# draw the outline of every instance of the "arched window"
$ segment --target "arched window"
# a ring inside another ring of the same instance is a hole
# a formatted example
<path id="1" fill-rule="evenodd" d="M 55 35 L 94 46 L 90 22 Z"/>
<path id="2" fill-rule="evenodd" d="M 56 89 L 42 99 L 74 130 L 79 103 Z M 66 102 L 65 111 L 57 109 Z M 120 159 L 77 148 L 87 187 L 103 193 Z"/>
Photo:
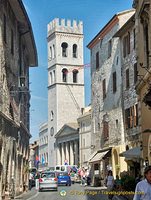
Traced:
<path id="1" fill-rule="evenodd" d="M 54 59 L 56 57 L 55 46 L 54 44 L 53 46 L 53 53 Z"/>
<path id="2" fill-rule="evenodd" d="M 62 78 L 63 82 L 67 82 L 67 75 L 68 71 L 65 67 L 63 70 L 62 68 Z"/>
<path id="3" fill-rule="evenodd" d="M 51 61 L 52 57 L 52 47 L 50 45 L 50 56 L 49 58 Z"/>
<path id="4" fill-rule="evenodd" d="M 55 70 L 53 70 L 53 77 L 54 82 L 55 84 L 56 80 Z"/>
<path id="5" fill-rule="evenodd" d="M 61 46 L 62 48 L 62 55 L 63 57 L 67 57 L 67 50 L 68 44 L 64 42 L 64 44 L 63 42 Z"/>
<path id="6" fill-rule="evenodd" d="M 50 72 L 50 84 L 54 83 L 53 82 L 52 72 Z"/>
<path id="7" fill-rule="evenodd" d="M 54 134 L 54 129 L 55 128 L 51 127 L 50 134 L 52 137 Z"/>
<path id="8" fill-rule="evenodd" d="M 51 121 L 53 121 L 54 115 L 53 111 L 51 111 L 51 116 L 50 114 Z"/>
<path id="9" fill-rule="evenodd" d="M 73 46 L 73 57 L 76 58 L 77 58 L 77 45 L 75 43 Z"/>
<path id="10" fill-rule="evenodd" d="M 10 102 L 9 111 L 11 116 L 14 121 L 14 114 L 12 104 Z"/>
<path id="11" fill-rule="evenodd" d="M 75 69 L 71 72 L 73 72 L 73 83 L 77 83 L 77 77 L 78 71 L 79 70 Z"/>

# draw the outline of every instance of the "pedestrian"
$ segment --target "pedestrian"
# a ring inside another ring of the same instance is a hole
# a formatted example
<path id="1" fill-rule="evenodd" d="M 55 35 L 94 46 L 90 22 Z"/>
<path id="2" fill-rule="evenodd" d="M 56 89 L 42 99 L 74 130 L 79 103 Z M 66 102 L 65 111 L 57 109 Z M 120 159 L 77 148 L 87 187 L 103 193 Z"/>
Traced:
<path id="1" fill-rule="evenodd" d="M 38 170 L 35 176 L 36 188 L 36 190 L 39 190 L 39 184 L 40 174 Z"/>
<path id="2" fill-rule="evenodd" d="M 86 174 L 85 170 L 83 170 L 82 177 L 82 182 L 84 185 L 85 187 L 86 185 Z"/>
<path id="3" fill-rule="evenodd" d="M 114 178 L 112 174 L 112 172 L 110 169 L 108 172 L 108 176 L 106 178 L 107 191 L 110 192 L 113 190 L 114 184 Z M 109 194 L 108 197 L 108 199 L 112 199 L 112 196 L 114 195 Z"/>
<path id="4" fill-rule="evenodd" d="M 87 185 L 90 185 L 91 179 L 91 174 L 89 170 L 87 170 L 87 175 L 86 173 L 87 179 Z"/>
<path id="5" fill-rule="evenodd" d="M 31 172 L 29 174 L 29 190 L 33 189 L 32 188 L 32 184 L 33 176 Z"/>
<path id="6" fill-rule="evenodd" d="M 116 178 L 114 182 L 115 182 L 115 190 L 119 191 L 120 189 L 121 191 L 121 180 L 120 180 L 118 175 L 116 175 Z"/>
<path id="7" fill-rule="evenodd" d="M 143 180 L 137 183 L 135 191 L 135 194 L 133 200 L 151 200 L 151 165 L 149 166 L 147 166 L 144 171 L 145 180 Z"/>
<path id="8" fill-rule="evenodd" d="M 72 170 L 70 174 L 72 184 L 74 184 L 75 180 L 75 174 L 73 170 Z"/>

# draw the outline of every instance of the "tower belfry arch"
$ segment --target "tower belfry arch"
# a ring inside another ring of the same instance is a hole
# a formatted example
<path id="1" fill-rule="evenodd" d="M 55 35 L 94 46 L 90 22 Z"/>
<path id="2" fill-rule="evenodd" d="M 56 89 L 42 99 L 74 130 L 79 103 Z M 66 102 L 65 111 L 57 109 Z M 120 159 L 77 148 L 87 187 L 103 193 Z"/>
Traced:
<path id="1" fill-rule="evenodd" d="M 56 134 L 64 124 L 71 123 L 77 123 L 77 118 L 79 117 L 81 108 L 85 107 L 84 106 L 84 70 L 79 70 L 78 73 L 75 73 L 78 67 L 83 65 L 83 24 L 80 20 L 78 24 L 77 21 L 73 20 L 72 25 L 70 20 L 65 21 L 65 19 L 61 19 L 61 23 L 57 17 L 53 21 L 48 24 L 47 29 L 48 58 L 48 130 L 49 134 L 48 143 L 48 153 L 49 151 L 48 159 L 48 163 L 49 167 L 53 167 L 56 162 L 56 150 L 55 152 L 56 143 L 55 136 Z M 54 131 L 53 135 L 49 133 L 52 127 Z M 53 119 L 52 121 L 51 113 L 53 113 Z"/>

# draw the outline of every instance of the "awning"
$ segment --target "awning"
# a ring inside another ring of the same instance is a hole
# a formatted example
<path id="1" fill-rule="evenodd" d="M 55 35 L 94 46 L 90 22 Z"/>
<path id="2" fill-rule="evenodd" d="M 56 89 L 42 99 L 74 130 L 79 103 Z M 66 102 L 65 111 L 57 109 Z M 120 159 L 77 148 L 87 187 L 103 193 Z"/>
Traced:
<path id="1" fill-rule="evenodd" d="M 98 153 L 90 160 L 89 161 L 90 163 L 94 162 L 99 161 L 109 152 L 109 150 L 107 151 Z"/>
<path id="2" fill-rule="evenodd" d="M 141 151 L 139 146 L 134 148 L 133 148 L 119 154 L 119 156 L 133 159 L 133 158 L 136 159 L 140 159 L 141 157 Z"/>
<path id="3" fill-rule="evenodd" d="M 88 160 L 89 163 L 92 159 L 97 153 L 97 151 L 96 151 L 94 152 L 90 155 L 90 156 Z"/>

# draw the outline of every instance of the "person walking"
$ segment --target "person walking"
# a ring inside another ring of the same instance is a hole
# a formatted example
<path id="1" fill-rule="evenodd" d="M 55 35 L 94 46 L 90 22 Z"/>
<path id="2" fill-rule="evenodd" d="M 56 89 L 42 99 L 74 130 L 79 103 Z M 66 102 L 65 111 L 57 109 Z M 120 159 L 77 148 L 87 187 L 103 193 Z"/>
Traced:
<path id="1" fill-rule="evenodd" d="M 144 171 L 145 180 L 143 180 L 137 183 L 135 191 L 135 194 L 133 200 L 151 200 L 151 165 L 149 166 L 147 166 Z"/>
<path id="2" fill-rule="evenodd" d="M 116 178 L 114 182 L 115 182 L 115 190 L 120 191 L 121 189 L 121 180 L 120 180 L 118 175 L 116 175 Z"/>
<path id="3" fill-rule="evenodd" d="M 112 172 L 110 169 L 108 172 L 108 176 L 106 178 L 107 191 L 110 192 L 113 190 L 114 182 L 114 178 L 112 174 Z M 108 199 L 112 199 L 112 196 L 114 195 L 109 194 L 108 197 Z"/>
<path id="4" fill-rule="evenodd" d="M 31 172 L 30 171 L 29 178 L 29 190 L 33 189 L 32 188 L 32 184 L 33 176 Z"/>
<path id="5" fill-rule="evenodd" d="M 39 184 L 40 174 L 38 170 L 35 176 L 35 181 L 36 185 L 35 183 L 36 187 L 36 190 L 39 190 Z"/>

